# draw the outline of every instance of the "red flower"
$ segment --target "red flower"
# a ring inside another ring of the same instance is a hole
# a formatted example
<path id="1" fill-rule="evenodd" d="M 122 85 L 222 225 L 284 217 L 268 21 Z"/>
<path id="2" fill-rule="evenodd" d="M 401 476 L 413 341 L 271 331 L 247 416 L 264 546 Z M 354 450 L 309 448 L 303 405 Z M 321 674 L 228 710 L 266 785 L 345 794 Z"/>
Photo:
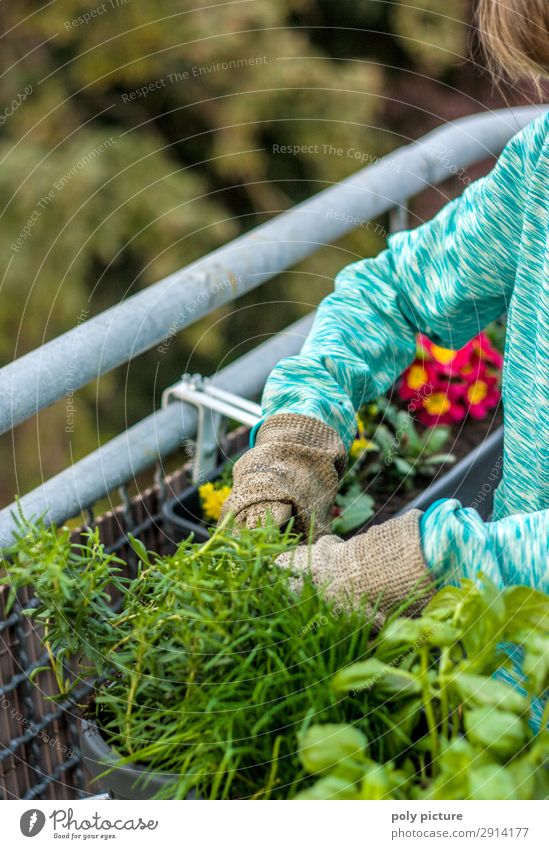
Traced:
<path id="1" fill-rule="evenodd" d="M 472 340 L 473 349 L 479 359 L 493 366 L 500 371 L 503 366 L 503 357 L 499 351 L 492 345 L 488 337 L 483 333 L 481 333 Z"/>
<path id="2" fill-rule="evenodd" d="M 468 414 L 477 419 L 483 419 L 498 403 L 500 396 L 498 385 L 498 373 L 504 359 L 491 344 L 487 336 L 481 333 L 461 349 L 456 351 L 436 345 L 423 334 L 418 334 L 416 359 L 403 375 L 398 389 L 401 399 L 409 401 L 409 412 L 417 412 L 417 418 L 428 427 L 438 424 L 461 422 Z"/>
<path id="3" fill-rule="evenodd" d="M 431 427 L 441 424 L 452 424 L 460 422 L 465 418 L 466 411 L 453 389 L 450 386 L 447 391 L 441 390 L 435 391 L 422 399 L 420 408 L 417 415 L 418 420 L 425 425 Z"/>
<path id="4" fill-rule="evenodd" d="M 486 372 L 468 386 L 465 391 L 463 397 L 463 401 L 466 406 L 467 413 L 476 419 L 480 420 L 486 417 L 490 411 L 496 407 L 500 398 L 500 394 L 497 384 L 497 379 Z"/>

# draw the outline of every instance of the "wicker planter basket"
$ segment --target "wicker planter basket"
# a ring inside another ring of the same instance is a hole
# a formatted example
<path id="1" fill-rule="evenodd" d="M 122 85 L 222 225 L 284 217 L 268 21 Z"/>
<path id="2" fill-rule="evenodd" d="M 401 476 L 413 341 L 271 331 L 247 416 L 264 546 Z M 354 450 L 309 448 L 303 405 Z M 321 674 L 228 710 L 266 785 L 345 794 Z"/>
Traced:
<path id="1" fill-rule="evenodd" d="M 85 686 L 69 701 L 54 703 L 47 698 L 57 690 L 50 670 L 40 672 L 31 684 L 29 676 L 35 668 L 47 664 L 40 633 L 31 620 L 22 614 L 23 609 L 32 605 L 32 593 L 23 593 L 8 617 L 5 612 L 7 588 L 0 588 L 0 799 L 70 799 L 86 797 L 98 793 L 98 783 L 90 784 L 86 772 L 93 778 L 105 770 L 110 750 L 93 724 L 84 722 L 79 736 L 79 711 L 77 705 L 88 699 L 93 689 L 92 685 Z M 191 485 L 190 470 L 187 465 L 178 473 L 96 520 L 102 541 L 128 563 L 130 571 L 135 564 L 135 555 L 127 540 L 127 532 L 139 537 L 148 548 L 161 554 L 172 552 L 179 541 L 192 531 L 198 540 L 207 538 L 207 529 L 200 521 L 197 487 Z M 494 491 L 501 476 L 502 432 L 500 428 L 479 447 L 406 506 L 424 508 L 440 497 L 458 497 L 464 505 L 476 507 L 484 518 L 489 518 Z M 169 779 L 157 776 L 149 777 L 136 767 L 124 767 L 102 783 L 118 798 L 147 798 L 156 792 L 158 780 L 162 783 Z M 230 435 L 225 451 L 233 457 L 247 446 L 247 431 L 241 428 Z M 87 769 L 83 771 L 83 755 Z"/>

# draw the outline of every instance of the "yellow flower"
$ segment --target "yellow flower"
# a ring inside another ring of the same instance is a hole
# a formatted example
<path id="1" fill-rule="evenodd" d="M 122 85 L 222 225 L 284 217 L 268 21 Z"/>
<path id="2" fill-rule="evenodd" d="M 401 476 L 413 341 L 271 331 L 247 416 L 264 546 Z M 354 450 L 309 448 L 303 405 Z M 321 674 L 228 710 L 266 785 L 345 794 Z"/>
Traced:
<path id="1" fill-rule="evenodd" d="M 432 344 L 431 347 L 431 353 L 435 360 L 444 365 L 451 363 L 456 357 L 458 352 L 454 350 L 445 348 Z"/>
<path id="2" fill-rule="evenodd" d="M 469 402 L 474 405 L 481 403 L 486 397 L 488 393 L 488 386 L 483 380 L 477 380 L 467 389 L 466 396 Z"/>
<path id="3" fill-rule="evenodd" d="M 371 451 L 377 451 L 377 445 L 372 441 L 364 437 L 359 438 L 354 440 L 349 451 L 349 455 L 351 459 L 357 459 L 365 453 Z"/>
<path id="4" fill-rule="evenodd" d="M 220 486 L 210 482 L 201 485 L 198 489 L 203 513 L 205 518 L 215 521 L 218 520 L 223 506 L 232 491 L 231 487 L 227 485 Z"/>
<path id="5" fill-rule="evenodd" d="M 357 430 L 361 435 L 363 433 L 365 429 L 365 425 L 363 420 L 360 415 L 357 412 L 356 416 Z"/>
<path id="6" fill-rule="evenodd" d="M 428 374 L 426 370 L 422 365 L 414 364 L 409 368 L 406 381 L 409 388 L 415 390 L 422 388 L 428 381 Z"/>
<path id="7" fill-rule="evenodd" d="M 426 411 L 431 415 L 435 416 L 447 413 L 451 406 L 451 403 L 447 396 L 442 392 L 435 392 L 428 398 L 423 401 L 423 405 Z"/>

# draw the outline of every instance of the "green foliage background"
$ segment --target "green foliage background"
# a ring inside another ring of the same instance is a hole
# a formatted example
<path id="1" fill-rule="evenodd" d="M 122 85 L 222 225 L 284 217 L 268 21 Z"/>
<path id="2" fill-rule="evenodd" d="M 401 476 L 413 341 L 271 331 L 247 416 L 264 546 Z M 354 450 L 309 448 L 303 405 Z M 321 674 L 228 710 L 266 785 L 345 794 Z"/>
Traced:
<path id="1" fill-rule="evenodd" d="M 164 0 L 153 4 L 140 0 L 56 0 L 40 7 L 26 0 L 1 5 L 2 59 L 0 126 L 1 279 L 0 354 L 3 365 L 302 199 L 356 171 L 360 164 L 349 156 L 273 154 L 273 144 L 329 145 L 377 157 L 449 117 L 479 110 L 479 97 L 489 101 L 489 83 L 467 59 L 469 0 L 457 0 L 446 15 L 437 0 L 409 0 L 405 5 L 369 0 L 238 0 L 218 5 Z M 154 350 L 74 396 L 75 427 L 67 434 L 68 398 L 1 440 L 1 494 L 4 504 L 156 409 L 162 389 L 186 370 L 210 372 L 310 309 L 329 290 L 336 270 L 356 258 L 375 253 L 384 246 L 380 232 L 363 228 L 338 245 L 324 249 L 297 269 L 179 334 L 164 354 Z M 233 59 L 240 67 L 192 71 Z M 146 96 L 131 96 L 131 91 L 157 83 Z M 17 249 L 13 248 L 27 224 L 28 232 Z"/>

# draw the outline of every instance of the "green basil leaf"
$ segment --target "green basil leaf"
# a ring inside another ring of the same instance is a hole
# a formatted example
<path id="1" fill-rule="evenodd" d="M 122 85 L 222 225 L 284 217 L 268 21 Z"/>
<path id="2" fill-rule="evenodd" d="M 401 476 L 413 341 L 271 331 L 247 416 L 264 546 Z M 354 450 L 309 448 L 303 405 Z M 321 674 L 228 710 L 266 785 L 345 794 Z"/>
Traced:
<path id="1" fill-rule="evenodd" d="M 362 757 L 368 744 L 367 738 L 363 732 L 351 725 L 327 723 L 322 725 L 312 725 L 305 733 L 301 735 L 299 749 L 299 756 L 302 763 L 307 772 L 312 773 L 322 772 L 336 767 L 347 759 L 358 758 Z"/>
<path id="2" fill-rule="evenodd" d="M 460 631 L 448 623 L 425 616 L 414 620 L 403 617 L 390 622 L 382 632 L 381 639 L 383 643 L 390 646 L 397 645 L 408 646 L 410 650 L 419 649 L 424 645 L 442 647 L 455 644 L 460 636 Z"/>
<path id="3" fill-rule="evenodd" d="M 460 698 L 469 701 L 478 706 L 496 707 L 521 714 L 529 708 L 529 700 L 511 685 L 487 676 L 463 673 L 459 673 L 452 681 Z"/>
<path id="4" fill-rule="evenodd" d="M 521 719 L 511 712 L 503 711 L 488 707 L 483 707 L 464 711 L 464 723 L 467 737 L 471 742 L 489 750 L 499 757 L 508 758 L 518 753 L 525 742 L 527 737 L 527 726 Z"/>
<path id="5" fill-rule="evenodd" d="M 370 658 L 368 660 L 356 663 L 344 668 L 337 673 L 332 680 L 332 687 L 335 693 L 340 694 L 346 694 L 369 689 L 381 680 L 384 674 L 393 669 L 375 658 Z"/>
<path id="6" fill-rule="evenodd" d="M 516 632 L 521 630 L 537 632 L 546 634 L 549 629 L 549 596 L 535 589 L 524 586 L 513 586 L 505 589 L 502 595 L 505 607 L 506 624 L 505 633 L 505 639 L 514 640 Z"/>
<path id="7" fill-rule="evenodd" d="M 468 798 L 475 800 L 493 800 L 516 799 L 515 788 L 512 778 L 504 767 L 498 764 L 489 764 L 481 767 L 471 769 L 469 775 L 469 782 L 470 790 Z"/>
<path id="8" fill-rule="evenodd" d="M 527 644 L 522 665 L 522 669 L 528 680 L 529 689 L 538 694 L 544 692 L 549 686 L 549 646 L 544 646 L 543 643 L 549 643 L 549 640 L 538 641 L 531 649 L 532 643 Z"/>
<path id="9" fill-rule="evenodd" d="M 382 698 L 393 697 L 411 696 L 421 692 L 421 684 L 414 675 L 397 667 L 382 663 L 373 657 L 365 661 L 356 663 L 338 672 L 331 682 L 334 690 L 337 694 L 350 693 L 359 693 L 365 691 L 371 691 Z"/>
<path id="10" fill-rule="evenodd" d="M 400 785 L 401 781 L 398 772 L 395 776 L 392 764 L 380 764 L 370 760 L 364 770 L 364 776 L 360 784 L 360 798 L 364 799 L 373 800 L 390 799 L 394 798 L 393 791 Z"/>
<path id="11" fill-rule="evenodd" d="M 459 604 L 463 601 L 464 595 L 464 588 L 449 586 L 440 589 L 432 599 L 428 603 L 424 609 L 424 615 L 430 617 L 440 620 L 448 619 L 453 617 Z"/>
<path id="12" fill-rule="evenodd" d="M 356 785 L 343 777 L 333 775 L 329 775 L 320 779 L 311 787 L 297 795 L 296 799 L 301 801 L 308 800 L 314 801 L 321 800 L 359 800 L 358 791 Z"/>
<path id="13" fill-rule="evenodd" d="M 533 766 L 531 759 L 528 755 L 520 759 L 516 759 L 510 764 L 506 765 L 506 772 L 513 784 L 514 788 L 514 798 L 521 800 L 527 800 L 537 798 L 543 798 L 545 797 L 536 795 L 536 772 L 548 772 L 543 767 L 540 769 Z"/>

